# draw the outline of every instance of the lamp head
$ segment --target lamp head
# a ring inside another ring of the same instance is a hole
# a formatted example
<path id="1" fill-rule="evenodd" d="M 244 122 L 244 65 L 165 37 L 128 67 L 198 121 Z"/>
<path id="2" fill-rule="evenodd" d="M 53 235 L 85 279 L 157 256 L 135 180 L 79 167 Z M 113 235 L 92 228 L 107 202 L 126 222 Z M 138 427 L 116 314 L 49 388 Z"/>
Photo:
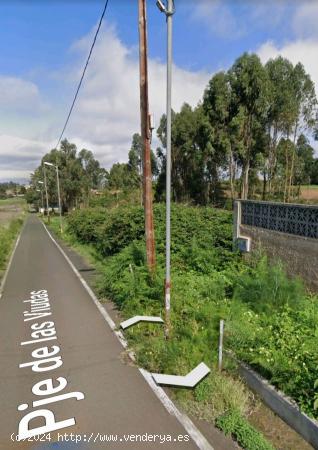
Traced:
<path id="1" fill-rule="evenodd" d="M 157 0 L 156 3 L 156 4 L 158 8 L 161 12 L 166 13 L 167 11 L 165 6 L 161 0 Z"/>

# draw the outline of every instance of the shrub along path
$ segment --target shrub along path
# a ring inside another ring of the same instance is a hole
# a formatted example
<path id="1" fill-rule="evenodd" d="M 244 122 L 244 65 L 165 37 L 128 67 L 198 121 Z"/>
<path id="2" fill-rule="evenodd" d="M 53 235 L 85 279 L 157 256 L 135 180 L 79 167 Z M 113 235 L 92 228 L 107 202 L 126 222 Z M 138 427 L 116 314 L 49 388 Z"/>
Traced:
<path id="1" fill-rule="evenodd" d="M 59 226 L 58 223 L 53 223 L 53 235 L 58 241 L 60 245 L 84 279 L 98 296 L 98 291 L 97 287 L 100 270 L 96 270 L 96 261 L 91 257 L 89 253 L 85 251 L 83 247 L 78 247 L 73 241 L 73 245 L 62 239 L 58 231 Z M 222 432 L 205 420 L 201 420 L 196 417 L 191 415 L 191 419 L 202 433 L 213 446 L 214 450 L 236 450 L 240 447 L 229 437 L 226 437 Z M 108 300 L 103 302 L 103 306 L 107 311 L 115 323 L 119 324 L 122 320 L 122 316 L 116 305 L 112 302 Z M 125 364 L 131 365 L 133 363 L 126 357 L 122 359 Z M 166 392 L 170 397 L 173 393 L 170 389 L 165 389 Z"/>
<path id="2" fill-rule="evenodd" d="M 229 212 L 206 208 L 197 208 L 173 204 L 172 225 L 172 274 L 173 288 L 172 311 L 173 334 L 171 341 L 165 342 L 159 327 L 137 327 L 128 332 L 129 341 L 136 351 L 139 364 L 155 372 L 172 372 L 177 367 L 178 372 L 184 374 L 203 359 L 211 368 L 216 364 L 219 318 L 226 319 L 225 346 L 236 353 L 238 357 L 250 363 L 273 383 L 297 401 L 304 411 L 314 416 L 315 382 L 317 375 L 317 322 L 318 306 L 317 297 L 307 295 L 300 279 L 288 279 L 281 264 L 269 265 L 264 257 L 258 256 L 247 262 L 232 251 L 232 217 Z M 162 287 L 164 276 L 164 205 L 157 204 L 154 209 L 156 229 L 157 265 L 156 277 L 150 278 L 145 267 L 145 251 L 143 237 L 143 212 L 140 207 L 128 206 L 110 209 L 89 209 L 73 212 L 68 219 L 68 237 L 89 252 L 100 265 L 99 295 L 113 300 L 125 319 L 135 314 L 163 315 Z M 215 373 L 196 388 L 193 394 L 177 390 L 178 399 L 190 410 L 211 421 L 227 411 L 238 409 L 242 415 L 250 414 L 251 402 L 243 385 L 227 370 L 227 375 L 220 377 Z"/>
<path id="3" fill-rule="evenodd" d="M 65 259 L 51 240 L 40 221 L 34 215 L 28 218 L 12 261 L 0 303 L 0 325 L 1 361 L 0 382 L 1 388 L 0 431 L 0 449 L 17 448 L 11 436 L 29 437 L 31 429 L 37 434 L 55 430 L 49 435 L 53 442 L 58 439 L 57 432 L 82 435 L 83 448 L 106 447 L 98 436 L 117 435 L 123 442 L 116 442 L 116 449 L 136 448 L 136 440 L 125 443 L 125 437 L 149 433 L 176 438 L 187 433 L 174 416 L 168 413 L 141 376 L 137 368 L 122 362 L 122 347 Z M 179 442 L 151 443 L 151 449 L 196 449 L 192 439 Z M 98 440 L 93 444 L 83 443 L 92 433 Z M 138 444 L 138 448 L 149 448 L 149 441 L 144 444 Z M 24 446 L 34 447 L 32 440 Z M 49 335 L 53 340 L 43 342 Z M 40 426 L 45 426 L 39 430 L 34 429 Z M 218 447 L 223 450 L 230 447 Z"/>

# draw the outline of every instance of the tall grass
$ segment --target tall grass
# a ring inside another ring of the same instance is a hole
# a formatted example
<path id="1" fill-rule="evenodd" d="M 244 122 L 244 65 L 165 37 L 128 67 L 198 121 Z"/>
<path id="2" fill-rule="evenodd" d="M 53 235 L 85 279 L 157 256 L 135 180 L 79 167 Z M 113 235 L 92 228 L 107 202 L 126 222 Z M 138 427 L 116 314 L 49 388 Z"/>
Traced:
<path id="1" fill-rule="evenodd" d="M 167 343 L 164 339 L 162 329 L 157 326 L 139 326 L 128 332 L 128 338 L 135 347 L 139 363 L 150 370 L 185 374 L 202 360 L 213 367 L 217 360 L 218 326 L 220 318 L 226 319 L 226 345 L 242 359 L 250 363 L 271 381 L 295 399 L 306 412 L 314 416 L 314 383 L 317 373 L 315 363 L 317 340 L 317 325 L 316 318 L 317 299 L 308 297 L 301 280 L 288 278 L 282 264 L 270 264 L 264 256 L 252 263 L 245 262 L 240 255 L 232 252 L 232 217 L 230 213 L 210 208 L 199 208 L 173 205 L 172 225 L 172 338 Z M 76 212 L 68 217 L 69 231 L 81 241 L 90 244 L 105 262 L 99 285 L 100 294 L 113 300 L 126 318 L 136 314 L 164 314 L 163 298 L 165 225 L 163 205 L 156 205 L 154 210 L 156 227 L 157 268 L 155 277 L 150 277 L 147 270 L 143 234 L 143 210 L 139 207 L 120 207 L 107 212 L 101 209 Z"/>
<path id="2" fill-rule="evenodd" d="M 10 222 L 9 227 L 0 226 L 0 271 L 5 269 L 8 257 L 14 241 L 17 235 L 21 228 L 23 221 L 22 219 L 15 219 Z"/>
<path id="3" fill-rule="evenodd" d="M 212 375 L 196 388 L 194 392 L 176 390 L 175 395 L 191 412 L 210 420 L 229 411 L 238 411 L 243 416 L 252 406 L 249 395 L 244 386 L 233 374 L 225 361 L 228 374 L 219 375 L 216 371 L 219 319 L 225 319 L 225 346 L 243 360 L 251 364 L 277 386 L 295 399 L 304 411 L 314 416 L 314 382 L 317 377 L 317 306 L 317 298 L 308 296 L 300 279 L 288 279 L 283 266 L 270 264 L 265 257 L 251 263 L 246 261 L 238 254 L 232 252 L 232 213 L 208 208 L 198 208 L 179 205 L 172 205 L 172 338 L 166 342 L 162 326 L 141 324 L 129 330 L 126 336 L 136 353 L 139 364 L 151 371 L 169 373 L 186 374 L 202 360 L 212 368 Z M 137 314 L 164 315 L 163 294 L 165 237 L 165 207 L 157 204 L 154 209 L 155 219 L 157 264 L 155 277 L 150 277 L 146 265 L 143 210 L 137 206 L 130 207 L 126 205 L 110 210 L 99 208 L 74 212 L 68 217 L 68 232 L 72 238 L 86 246 L 101 265 L 98 286 L 100 296 L 113 300 L 125 319 Z"/>

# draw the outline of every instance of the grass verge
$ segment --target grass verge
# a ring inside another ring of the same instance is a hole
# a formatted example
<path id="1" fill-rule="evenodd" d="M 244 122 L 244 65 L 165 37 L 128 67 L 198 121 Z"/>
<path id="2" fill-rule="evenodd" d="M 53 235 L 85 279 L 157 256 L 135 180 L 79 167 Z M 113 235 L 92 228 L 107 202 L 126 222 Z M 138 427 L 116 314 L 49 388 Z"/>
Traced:
<path id="1" fill-rule="evenodd" d="M 12 250 L 12 248 L 19 232 L 20 232 L 23 222 L 23 218 L 18 218 L 20 219 L 15 219 L 11 220 L 8 226 L 0 226 L 0 272 L 1 274 L 5 271 L 8 260 Z"/>
<path id="2" fill-rule="evenodd" d="M 188 249 L 185 243 L 189 238 L 185 232 L 185 236 L 179 236 L 179 247 L 174 247 L 174 261 L 176 269 L 173 273 L 173 297 L 174 303 L 172 319 L 174 325 L 172 339 L 167 342 L 164 338 L 162 326 L 141 324 L 129 330 L 126 334 L 129 343 L 136 353 L 138 364 L 151 371 L 184 375 L 203 359 L 212 369 L 211 375 L 193 390 L 173 389 L 173 396 L 187 412 L 215 424 L 217 419 L 234 410 L 247 425 L 245 417 L 255 406 L 255 400 L 230 365 L 226 364 L 226 371 L 221 373 L 216 370 L 218 329 L 219 319 L 233 313 L 231 303 L 225 298 L 232 290 L 233 267 L 236 274 L 246 271 L 238 256 L 229 252 L 228 248 L 216 250 L 205 247 L 204 255 L 196 241 Z M 83 256 L 96 268 L 99 275 L 97 286 L 100 296 L 112 299 L 125 319 L 137 314 L 163 314 L 162 299 L 163 259 L 159 251 L 156 277 L 150 277 L 145 268 L 144 242 L 133 241 L 127 242 L 123 223 L 127 220 L 127 216 L 122 222 L 120 216 L 116 218 L 116 228 L 103 230 L 104 247 L 94 245 L 98 230 L 93 221 L 82 227 L 82 232 L 87 238 L 79 240 L 77 236 L 67 228 L 61 237 Z M 51 227 L 60 238 L 58 217 L 51 220 Z M 251 441 L 246 435 L 246 450 L 254 450 Z M 242 429 L 241 434 L 250 433 L 251 427 Z M 136 233 L 134 226 L 130 223 L 130 233 Z M 192 270 L 184 269 L 185 264 L 192 266 Z M 202 232 L 202 241 L 208 238 Z M 267 449 L 273 448 L 269 443 Z M 97 221 L 101 217 L 98 212 Z M 255 429 L 255 437 L 259 435 Z M 220 236 L 223 231 L 218 229 Z M 96 237 L 91 239 L 91 233 Z M 117 249 L 112 255 L 113 248 Z M 81 224 L 80 219 L 76 227 Z M 237 438 L 234 432 L 232 437 Z"/>

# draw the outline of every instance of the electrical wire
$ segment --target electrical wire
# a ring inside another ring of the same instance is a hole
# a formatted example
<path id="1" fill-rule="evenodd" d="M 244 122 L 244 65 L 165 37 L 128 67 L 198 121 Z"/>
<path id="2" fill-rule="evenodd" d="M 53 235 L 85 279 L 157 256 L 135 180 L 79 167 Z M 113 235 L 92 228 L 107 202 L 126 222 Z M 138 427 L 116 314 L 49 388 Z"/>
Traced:
<path id="1" fill-rule="evenodd" d="M 100 18 L 98 26 L 91 46 L 88 57 L 85 64 L 79 83 L 70 109 L 66 120 L 60 136 L 58 140 L 57 144 L 55 148 L 57 149 L 60 143 L 65 131 L 72 113 L 83 81 L 89 62 L 99 33 L 101 26 L 103 20 L 108 6 L 109 0 L 106 0 L 102 14 Z"/>

